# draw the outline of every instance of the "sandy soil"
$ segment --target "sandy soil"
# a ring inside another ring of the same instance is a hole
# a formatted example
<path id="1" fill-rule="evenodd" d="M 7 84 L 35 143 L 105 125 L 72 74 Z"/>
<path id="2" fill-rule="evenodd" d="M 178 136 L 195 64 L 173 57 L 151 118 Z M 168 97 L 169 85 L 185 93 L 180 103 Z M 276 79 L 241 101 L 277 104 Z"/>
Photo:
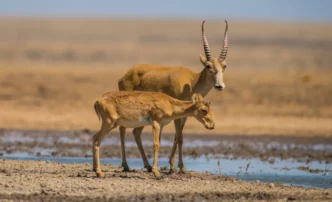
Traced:
<path id="1" fill-rule="evenodd" d="M 260 72 L 259 76 L 255 77 L 257 73 L 248 71 L 236 71 L 230 70 L 225 76 L 227 88 L 224 92 L 217 92 L 212 90 L 205 99 L 212 102 L 212 109 L 216 115 L 216 129 L 208 132 L 202 125 L 192 118 L 188 120 L 184 131 L 188 134 L 247 134 L 251 135 L 259 134 L 311 136 L 313 135 L 332 136 L 332 92 L 332 79 L 332 71 L 313 71 L 305 73 L 313 79 L 308 83 L 303 83 L 301 78 L 302 71 L 297 71 L 284 75 L 284 71 Z M 36 67 L 18 68 L 0 68 L 0 127 L 7 128 L 42 129 L 67 130 L 80 129 L 99 130 L 100 125 L 93 109 L 94 102 L 106 92 L 117 90 L 117 81 L 129 67 L 118 70 L 103 68 L 92 69 L 88 68 L 48 68 Z M 164 132 L 174 132 L 173 123 L 164 128 Z"/>
<path id="2" fill-rule="evenodd" d="M 0 158 L 0 201 L 16 201 L 20 200 L 29 201 L 133 201 L 218 201 L 300 201 L 332 201 L 332 189 L 319 189 L 295 187 L 279 184 L 252 182 L 246 182 L 225 176 L 220 176 L 202 173 L 190 172 L 184 175 L 174 174 L 170 175 L 165 171 L 163 174 L 164 178 L 160 180 L 155 180 L 150 173 L 140 170 L 128 173 L 122 173 L 120 168 L 109 165 L 103 165 L 106 175 L 106 179 L 99 179 L 95 177 L 93 172 L 90 171 L 92 165 L 86 165 L 76 164 L 72 165 L 55 163 L 50 162 L 2 160 Z"/>

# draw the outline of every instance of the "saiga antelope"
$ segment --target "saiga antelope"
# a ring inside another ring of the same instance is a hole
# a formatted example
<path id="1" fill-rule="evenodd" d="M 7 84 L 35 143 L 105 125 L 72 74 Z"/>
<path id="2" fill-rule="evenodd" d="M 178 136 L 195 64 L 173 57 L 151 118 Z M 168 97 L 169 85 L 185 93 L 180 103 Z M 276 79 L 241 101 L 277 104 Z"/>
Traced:
<path id="1" fill-rule="evenodd" d="M 159 179 L 160 175 L 157 165 L 158 161 L 158 155 L 160 144 L 160 134 L 163 127 L 175 119 L 185 118 L 192 115 L 208 129 L 214 129 L 214 115 L 210 108 L 210 104 L 205 102 L 200 94 L 194 94 L 192 97 L 192 101 L 181 101 L 159 92 L 121 91 L 120 92 L 110 93 L 106 93 L 101 99 L 97 100 L 94 107 L 97 115 L 102 121 L 102 125 L 100 131 L 93 136 L 93 168 L 99 178 L 105 176 L 101 170 L 100 161 L 100 154 L 99 150 L 100 144 L 104 136 L 111 130 L 119 125 L 122 129 L 123 132 L 125 128 L 137 128 L 152 125 L 154 138 L 154 157 L 152 170 L 155 176 Z M 123 162 L 127 162 L 124 151 L 124 141 L 121 141 Z"/>
<path id="2" fill-rule="evenodd" d="M 162 92 L 175 98 L 182 100 L 190 100 L 193 93 L 198 93 L 204 96 L 214 87 L 218 92 L 226 88 L 223 79 L 223 75 L 226 68 L 226 58 L 228 47 L 228 25 L 227 20 L 224 36 L 223 46 L 220 54 L 218 58 L 214 58 L 212 57 L 208 42 L 204 29 L 204 25 L 205 21 L 203 21 L 201 28 L 205 57 L 200 54 L 200 60 L 204 68 L 201 72 L 196 73 L 189 69 L 184 67 L 172 67 L 147 64 L 142 64 L 133 66 L 119 81 L 118 84 L 119 90 L 124 91 L 132 90 L 147 91 Z M 170 164 L 170 172 L 174 172 L 175 168 L 175 153 L 178 144 L 179 152 L 179 160 L 178 165 L 180 169 L 180 172 L 185 172 L 185 167 L 183 163 L 182 154 L 183 136 L 182 131 L 186 121 L 186 117 L 174 120 L 176 132 L 173 145 L 172 151 L 169 162 Z M 136 127 L 133 131 L 134 136 L 144 162 L 144 167 L 148 169 L 151 173 L 151 167 L 148 162 L 141 141 L 141 134 L 144 127 Z M 120 127 L 121 141 L 122 143 L 124 141 L 125 129 Z M 121 163 L 125 171 L 129 171 L 129 168 L 125 160 Z"/>

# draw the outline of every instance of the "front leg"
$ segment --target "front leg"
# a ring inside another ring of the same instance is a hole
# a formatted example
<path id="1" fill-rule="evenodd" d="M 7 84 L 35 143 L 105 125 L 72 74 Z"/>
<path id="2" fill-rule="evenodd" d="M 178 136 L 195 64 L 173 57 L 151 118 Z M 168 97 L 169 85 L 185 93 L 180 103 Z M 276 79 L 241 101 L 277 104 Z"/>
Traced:
<path id="1" fill-rule="evenodd" d="M 152 171 L 157 179 L 160 179 L 161 177 L 161 175 L 159 171 L 158 170 L 158 159 L 160 144 L 160 128 L 161 128 L 158 122 L 157 121 L 153 121 L 152 123 L 154 139 L 154 157 Z"/>
<path id="2" fill-rule="evenodd" d="M 122 159 L 122 163 L 123 171 L 125 172 L 129 172 L 130 170 L 126 160 L 125 145 L 125 134 L 126 128 L 121 126 L 119 128 L 120 132 L 121 146 Z"/>
<path id="3" fill-rule="evenodd" d="M 177 132 L 176 134 L 175 132 L 173 145 L 169 161 L 170 165 L 170 171 L 168 172 L 172 173 L 176 172 L 175 157 L 175 155 L 177 147 L 177 143 L 178 139 L 177 136 Z M 175 121 L 174 122 L 175 124 Z"/>
<path id="4" fill-rule="evenodd" d="M 185 164 L 184 166 L 182 153 L 183 139 L 183 134 L 182 132 L 187 119 L 188 118 L 181 118 L 183 119 L 178 119 L 174 121 L 175 125 L 176 133 L 177 143 L 179 151 L 179 160 L 178 165 L 180 169 L 179 173 L 185 173 L 186 171 Z M 173 158 L 173 165 L 170 165 L 174 167 L 175 167 L 174 162 L 174 155 Z M 175 151 L 174 154 L 175 156 Z"/>

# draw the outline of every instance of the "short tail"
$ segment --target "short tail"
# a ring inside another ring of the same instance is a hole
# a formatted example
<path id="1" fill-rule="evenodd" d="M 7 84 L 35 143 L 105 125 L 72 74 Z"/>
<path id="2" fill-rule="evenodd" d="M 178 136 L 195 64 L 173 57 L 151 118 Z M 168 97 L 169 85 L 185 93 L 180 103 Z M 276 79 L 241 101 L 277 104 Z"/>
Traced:
<path id="1" fill-rule="evenodd" d="M 98 102 L 97 100 L 94 105 L 94 109 L 96 114 L 98 118 L 99 121 L 101 118 L 100 112 L 98 108 L 99 103 Z"/>

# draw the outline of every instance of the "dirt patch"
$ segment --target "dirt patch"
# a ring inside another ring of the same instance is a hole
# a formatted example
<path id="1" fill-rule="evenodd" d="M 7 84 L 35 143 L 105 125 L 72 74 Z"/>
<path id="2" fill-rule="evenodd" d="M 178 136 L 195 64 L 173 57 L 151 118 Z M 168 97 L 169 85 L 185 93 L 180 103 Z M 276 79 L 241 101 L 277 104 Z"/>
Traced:
<path id="1" fill-rule="evenodd" d="M 169 174 L 165 171 L 162 171 L 163 179 L 159 180 L 155 180 L 152 174 L 142 170 L 138 170 L 134 172 L 123 173 L 119 167 L 114 167 L 110 165 L 102 165 L 107 178 L 102 179 L 96 178 L 89 164 L 63 164 L 39 161 L 29 161 L 1 160 L 0 166 L 0 170 L 6 172 L 0 172 L 0 200 L 55 201 L 63 200 L 68 201 L 147 201 L 155 200 L 158 201 L 200 201 L 204 200 L 213 201 L 217 201 L 221 200 L 232 201 L 236 200 L 241 201 L 273 201 L 277 200 L 288 201 L 296 200 L 307 201 L 328 201 L 332 199 L 332 189 L 318 189 L 295 187 L 279 184 L 255 182 L 246 182 L 225 176 L 221 176 L 203 173 L 190 172 L 184 175 L 176 174 Z"/>

